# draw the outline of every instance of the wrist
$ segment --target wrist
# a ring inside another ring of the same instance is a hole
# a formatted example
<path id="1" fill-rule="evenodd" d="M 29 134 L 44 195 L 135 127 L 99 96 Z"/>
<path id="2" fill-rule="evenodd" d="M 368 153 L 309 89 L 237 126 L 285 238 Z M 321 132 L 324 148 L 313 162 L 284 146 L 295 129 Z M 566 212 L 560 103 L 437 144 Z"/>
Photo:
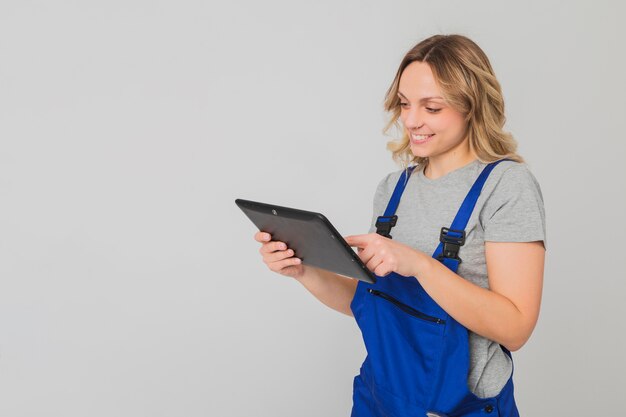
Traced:
<path id="1" fill-rule="evenodd" d="M 318 272 L 315 268 L 308 265 L 302 265 L 302 273 L 292 278 L 294 279 L 301 284 L 306 287 L 308 282 L 315 279 L 315 277 L 314 276 L 318 274 Z"/>
<path id="2" fill-rule="evenodd" d="M 427 275 L 427 271 L 430 270 L 433 258 L 429 256 L 423 252 L 419 251 L 415 251 L 416 255 L 413 264 L 413 273 L 412 275 L 419 279 L 421 276 Z"/>

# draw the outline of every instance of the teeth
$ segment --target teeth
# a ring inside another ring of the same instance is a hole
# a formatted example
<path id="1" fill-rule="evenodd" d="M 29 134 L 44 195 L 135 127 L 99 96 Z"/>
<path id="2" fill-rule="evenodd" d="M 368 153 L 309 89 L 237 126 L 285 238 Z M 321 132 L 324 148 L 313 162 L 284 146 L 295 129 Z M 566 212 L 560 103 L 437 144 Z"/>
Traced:
<path id="1" fill-rule="evenodd" d="M 433 135 L 411 135 L 413 139 L 417 140 L 419 141 L 424 140 Z"/>

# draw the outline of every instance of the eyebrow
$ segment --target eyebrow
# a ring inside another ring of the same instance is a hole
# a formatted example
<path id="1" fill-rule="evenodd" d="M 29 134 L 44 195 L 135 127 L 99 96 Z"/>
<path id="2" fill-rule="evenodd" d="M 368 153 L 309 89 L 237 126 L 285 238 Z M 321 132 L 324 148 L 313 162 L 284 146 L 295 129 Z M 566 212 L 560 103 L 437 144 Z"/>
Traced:
<path id="1" fill-rule="evenodd" d="M 443 100 L 443 97 L 437 96 L 434 96 L 430 97 L 424 97 L 419 100 L 421 102 L 425 102 L 430 100 L 439 99 Z M 405 95 L 398 91 L 398 95 L 402 96 L 404 99 L 408 100 L 408 99 Z"/>

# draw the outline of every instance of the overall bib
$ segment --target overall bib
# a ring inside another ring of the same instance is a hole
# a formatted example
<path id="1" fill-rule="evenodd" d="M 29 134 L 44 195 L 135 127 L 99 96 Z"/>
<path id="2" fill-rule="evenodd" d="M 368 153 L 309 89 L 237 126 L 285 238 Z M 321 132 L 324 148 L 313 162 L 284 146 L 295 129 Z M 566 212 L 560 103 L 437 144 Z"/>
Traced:
<path id="1" fill-rule="evenodd" d="M 350 307 L 363 336 L 367 352 L 367 356 L 354 383 L 352 417 L 465 417 L 484 416 L 519 417 L 513 394 L 512 374 L 498 396 L 486 398 L 477 397 L 469 390 L 467 381 L 470 364 L 468 330 L 445 312 L 425 291 L 415 277 L 406 277 L 392 272 L 384 277 L 378 277 L 376 285 L 360 281 Z M 492 169 L 501 161 L 497 161 L 485 167 L 466 196 L 450 228 L 442 228 L 439 244 L 432 256 L 456 273 L 460 262 L 459 251 L 465 240 L 465 229 L 484 184 Z M 390 238 L 389 232 L 397 220 L 395 213 L 413 167 L 402 174 L 392 195 L 384 215 L 379 217 L 376 225 L 378 233 Z M 505 353 L 511 357 L 510 351 L 502 347 Z"/>

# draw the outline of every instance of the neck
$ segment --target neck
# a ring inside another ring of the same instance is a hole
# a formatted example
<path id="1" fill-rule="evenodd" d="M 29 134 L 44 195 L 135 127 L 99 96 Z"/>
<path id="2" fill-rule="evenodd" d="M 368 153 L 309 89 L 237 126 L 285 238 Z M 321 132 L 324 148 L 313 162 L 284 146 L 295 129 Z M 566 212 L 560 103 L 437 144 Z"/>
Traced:
<path id="1" fill-rule="evenodd" d="M 454 148 L 448 151 L 443 154 L 428 158 L 428 163 L 424 171 L 425 176 L 430 179 L 436 179 L 448 174 L 449 173 L 466 165 L 477 159 L 476 155 L 470 150 L 466 140 Z"/>

